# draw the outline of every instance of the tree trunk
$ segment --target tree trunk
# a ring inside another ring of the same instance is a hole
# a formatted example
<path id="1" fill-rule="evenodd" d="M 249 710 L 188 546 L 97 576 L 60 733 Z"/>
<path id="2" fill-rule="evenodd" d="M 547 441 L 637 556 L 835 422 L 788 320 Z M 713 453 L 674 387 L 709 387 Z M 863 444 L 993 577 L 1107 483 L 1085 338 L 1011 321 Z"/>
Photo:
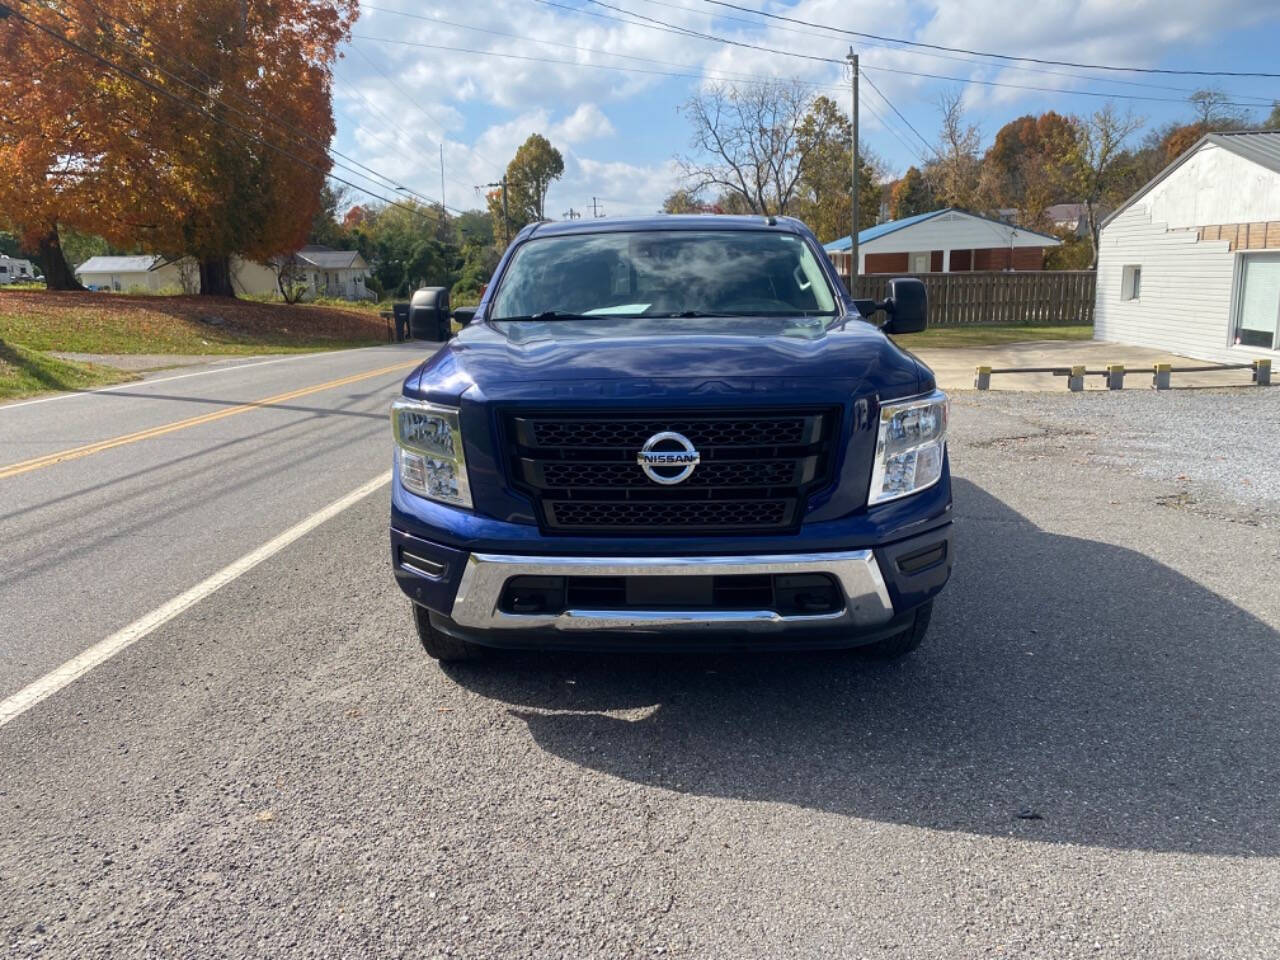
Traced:
<path id="1" fill-rule="evenodd" d="M 85 290 L 84 286 L 79 282 L 66 260 L 63 253 L 55 224 L 49 233 L 39 239 L 38 253 L 47 288 L 51 290 Z"/>
<path id="2" fill-rule="evenodd" d="M 206 296 L 218 296 L 235 297 L 235 292 L 231 281 L 230 261 L 228 257 L 205 260 L 200 261 L 200 294 Z"/>

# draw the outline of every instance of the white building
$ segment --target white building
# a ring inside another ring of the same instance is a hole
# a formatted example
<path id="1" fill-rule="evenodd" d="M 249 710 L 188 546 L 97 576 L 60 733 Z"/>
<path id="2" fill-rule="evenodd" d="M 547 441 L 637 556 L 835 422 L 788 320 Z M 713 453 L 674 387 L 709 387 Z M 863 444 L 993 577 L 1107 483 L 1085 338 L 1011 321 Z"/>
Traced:
<path id="1" fill-rule="evenodd" d="M 189 271 L 183 265 L 154 255 L 108 256 L 92 256 L 74 270 L 75 275 L 80 282 L 91 289 L 119 292 L 191 292 Z M 198 288 L 198 271 L 194 277 Z"/>
<path id="2" fill-rule="evenodd" d="M 310 299 L 319 296 L 356 300 L 367 299 L 376 296 L 367 290 L 366 282 L 370 272 L 369 265 L 357 251 L 340 251 L 320 245 L 308 245 L 300 249 L 290 260 L 285 262 L 290 275 L 307 290 L 302 299 Z"/>
<path id="3" fill-rule="evenodd" d="M 36 270 L 29 260 L 11 257 L 0 253 L 0 285 L 33 280 L 36 275 Z"/>
<path id="4" fill-rule="evenodd" d="M 1044 249 L 1060 245 L 1061 241 L 1054 237 L 952 208 L 946 208 L 866 228 L 859 233 L 859 274 L 953 272 L 1004 270 L 1035 271 L 1043 269 Z M 851 262 L 849 237 L 843 237 L 824 246 L 839 271 L 847 276 Z"/>
<path id="5" fill-rule="evenodd" d="M 1094 338 L 1151 347 L 1193 357 L 1226 362 L 1248 362 L 1258 357 L 1278 358 L 1280 346 L 1280 131 L 1208 134 L 1103 221 L 1100 238 Z"/>
<path id="6" fill-rule="evenodd" d="M 91 288 L 119 292 L 158 293 L 197 293 L 199 289 L 199 268 L 194 258 L 170 260 L 154 255 L 133 255 L 129 256 L 94 256 L 76 268 L 75 273 L 82 284 Z M 303 299 L 325 296 L 355 300 L 371 297 L 364 284 L 370 269 L 359 253 L 351 251 L 334 251 L 327 248 L 305 247 L 290 262 L 292 277 L 305 288 Z M 233 257 L 231 263 L 231 281 L 236 294 L 244 296 L 271 297 L 280 295 L 276 268 Z"/>

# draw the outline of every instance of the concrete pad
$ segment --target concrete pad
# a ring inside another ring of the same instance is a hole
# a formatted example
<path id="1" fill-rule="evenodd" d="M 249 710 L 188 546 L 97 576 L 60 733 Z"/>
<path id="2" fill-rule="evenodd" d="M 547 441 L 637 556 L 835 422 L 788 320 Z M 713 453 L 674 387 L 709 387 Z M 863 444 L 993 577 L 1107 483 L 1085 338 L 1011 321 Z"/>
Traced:
<path id="1" fill-rule="evenodd" d="M 1109 364 L 1123 364 L 1126 369 L 1124 389 L 1151 389 L 1154 363 L 1170 363 L 1176 366 L 1205 366 L 1207 362 L 1153 349 L 1101 341 L 1029 341 L 989 347 L 925 348 L 912 351 L 935 372 L 940 389 L 949 390 L 974 390 L 975 367 L 985 365 L 993 368 L 1086 366 L 1089 371 L 1104 371 Z M 990 387 L 994 391 L 1068 391 L 1067 377 L 1044 373 L 1031 374 L 992 374 Z M 1199 373 L 1172 373 L 1172 388 L 1252 386 L 1251 370 L 1242 369 Z M 1086 390 L 1106 390 L 1106 377 L 1090 375 L 1085 378 Z"/>

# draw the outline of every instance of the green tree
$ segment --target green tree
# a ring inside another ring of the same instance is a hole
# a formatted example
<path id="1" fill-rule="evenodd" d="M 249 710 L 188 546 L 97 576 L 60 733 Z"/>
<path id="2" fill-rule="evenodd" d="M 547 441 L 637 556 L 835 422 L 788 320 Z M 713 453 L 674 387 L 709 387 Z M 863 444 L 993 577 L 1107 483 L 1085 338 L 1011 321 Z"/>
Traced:
<path id="1" fill-rule="evenodd" d="M 546 197 L 550 184 L 561 177 L 564 171 L 564 162 L 561 154 L 542 134 L 534 133 L 519 147 L 506 169 L 507 193 L 506 223 L 504 223 L 501 190 L 488 194 L 488 205 L 496 234 L 508 239 L 529 223 L 545 220 Z"/>
<path id="2" fill-rule="evenodd" d="M 18 257 L 21 255 L 17 236 L 13 233 L 4 230 L 0 230 L 0 255 L 6 255 L 12 257 Z"/>
<path id="3" fill-rule="evenodd" d="M 824 243 L 849 234 L 851 217 L 852 147 L 852 123 L 832 99 L 821 96 L 814 100 L 797 130 L 796 147 L 799 157 L 799 181 L 791 213 L 803 219 Z M 861 144 L 859 170 L 859 230 L 874 225 L 878 218 L 880 199 L 879 176 L 880 162 L 865 146 Z"/>
<path id="4" fill-rule="evenodd" d="M 499 256 L 497 248 L 493 245 L 471 240 L 464 244 L 462 252 L 463 260 L 458 278 L 452 289 L 451 296 L 452 302 L 456 304 L 477 304 L 496 266 Z"/>
<path id="5" fill-rule="evenodd" d="M 673 214 L 693 214 L 709 212 L 710 208 L 696 192 L 681 188 L 674 191 L 663 200 L 662 213 Z"/>
<path id="6" fill-rule="evenodd" d="M 339 214 L 345 200 L 346 190 L 342 187 L 334 187 L 327 183 L 321 188 L 319 205 L 313 218 L 307 242 L 340 249 L 346 246 L 349 241 L 348 233 L 341 220 Z"/>
<path id="7" fill-rule="evenodd" d="M 890 199 L 890 219 L 897 220 L 938 209 L 939 203 L 923 173 L 913 165 L 893 187 Z"/>
<path id="8" fill-rule="evenodd" d="M 1270 130 L 1280 130 L 1280 101 L 1274 101 L 1270 113 L 1263 122 L 1263 128 Z"/>

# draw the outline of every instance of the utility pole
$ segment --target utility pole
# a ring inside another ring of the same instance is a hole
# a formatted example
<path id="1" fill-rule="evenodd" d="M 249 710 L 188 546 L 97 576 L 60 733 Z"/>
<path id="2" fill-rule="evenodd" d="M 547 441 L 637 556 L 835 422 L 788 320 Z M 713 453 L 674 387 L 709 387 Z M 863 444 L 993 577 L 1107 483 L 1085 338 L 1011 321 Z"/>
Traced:
<path id="1" fill-rule="evenodd" d="M 508 182 L 507 177 L 505 173 L 500 182 L 502 192 L 501 196 L 504 226 L 504 236 L 505 244 L 509 247 L 510 241 L 510 221 L 508 209 Z"/>
<path id="2" fill-rule="evenodd" d="M 441 183 L 441 199 L 442 215 L 447 217 L 447 212 L 445 192 L 445 173 L 443 147 L 443 142 L 440 145 L 440 161 Z"/>
<path id="3" fill-rule="evenodd" d="M 580 212 L 571 207 L 569 210 L 562 214 L 562 217 L 568 220 L 573 220 L 580 219 L 582 215 Z"/>
<path id="4" fill-rule="evenodd" d="M 853 287 L 859 272 L 859 245 L 858 241 L 859 223 L 859 57 L 850 46 L 848 57 L 851 69 L 852 109 L 852 217 L 850 254 L 851 258 L 850 273 L 850 293 L 854 292 Z"/>
<path id="5" fill-rule="evenodd" d="M 598 199 L 593 196 L 592 199 L 592 209 L 594 218 L 600 218 L 604 216 L 603 209 L 599 207 Z"/>

